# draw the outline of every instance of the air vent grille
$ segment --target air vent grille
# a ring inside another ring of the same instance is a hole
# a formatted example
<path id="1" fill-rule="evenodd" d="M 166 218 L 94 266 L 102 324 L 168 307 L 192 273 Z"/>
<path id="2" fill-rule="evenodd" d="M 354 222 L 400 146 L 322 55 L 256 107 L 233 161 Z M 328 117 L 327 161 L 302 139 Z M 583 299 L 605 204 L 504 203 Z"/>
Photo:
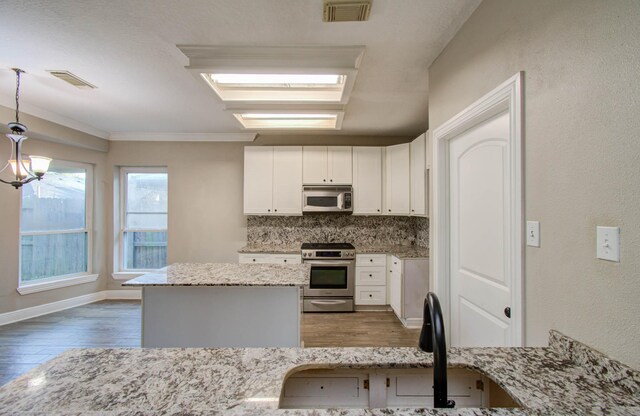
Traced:
<path id="1" fill-rule="evenodd" d="M 47 72 L 60 79 L 78 88 L 83 89 L 93 89 L 97 88 L 97 87 L 87 82 L 73 74 L 68 71 L 62 70 L 48 70 Z"/>
<path id="2" fill-rule="evenodd" d="M 368 21 L 371 7 L 371 0 L 363 0 L 359 1 L 349 0 L 324 0 L 324 6 L 323 21 L 330 22 Z"/>

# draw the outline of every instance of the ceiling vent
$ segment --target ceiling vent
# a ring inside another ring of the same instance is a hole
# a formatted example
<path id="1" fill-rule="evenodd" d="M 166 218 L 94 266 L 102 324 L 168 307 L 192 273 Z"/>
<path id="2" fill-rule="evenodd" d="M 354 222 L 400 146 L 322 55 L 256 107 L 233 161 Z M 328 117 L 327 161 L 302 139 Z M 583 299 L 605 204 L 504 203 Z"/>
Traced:
<path id="1" fill-rule="evenodd" d="M 324 5 L 323 22 L 342 22 L 367 21 L 369 17 L 371 6 L 371 0 L 324 0 Z"/>
<path id="2" fill-rule="evenodd" d="M 62 70 L 48 70 L 47 72 L 60 79 L 78 88 L 83 89 L 93 89 L 97 88 L 97 87 L 87 82 L 73 74 L 68 71 Z"/>

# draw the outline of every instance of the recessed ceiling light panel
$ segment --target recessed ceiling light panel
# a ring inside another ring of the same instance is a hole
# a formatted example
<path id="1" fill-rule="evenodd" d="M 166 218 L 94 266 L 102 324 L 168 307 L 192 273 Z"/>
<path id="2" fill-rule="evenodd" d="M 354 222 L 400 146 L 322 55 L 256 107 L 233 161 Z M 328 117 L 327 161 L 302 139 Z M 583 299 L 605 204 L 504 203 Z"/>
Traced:
<path id="1" fill-rule="evenodd" d="M 276 102 L 314 102 L 337 103 L 341 101 L 345 86 L 346 76 L 339 74 L 247 74 L 221 73 L 201 73 L 202 76 L 223 101 Z"/>
<path id="2" fill-rule="evenodd" d="M 234 113 L 234 115 L 245 129 L 337 129 L 342 120 L 342 114 L 337 112 L 333 113 L 319 113 L 315 114 L 309 113 Z"/>

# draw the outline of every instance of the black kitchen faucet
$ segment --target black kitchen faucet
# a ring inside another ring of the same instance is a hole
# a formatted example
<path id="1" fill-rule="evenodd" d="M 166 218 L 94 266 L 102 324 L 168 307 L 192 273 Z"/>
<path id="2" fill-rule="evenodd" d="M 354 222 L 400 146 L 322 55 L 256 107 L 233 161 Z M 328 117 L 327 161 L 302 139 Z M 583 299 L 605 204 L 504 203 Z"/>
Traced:
<path id="1" fill-rule="evenodd" d="M 434 381 L 433 385 L 434 393 L 434 408 L 453 408 L 456 402 L 447 399 L 447 357 L 444 321 L 439 301 L 437 297 L 433 292 L 429 292 L 424 300 L 423 324 L 419 340 L 419 348 L 426 352 L 433 352 L 433 367 Z"/>

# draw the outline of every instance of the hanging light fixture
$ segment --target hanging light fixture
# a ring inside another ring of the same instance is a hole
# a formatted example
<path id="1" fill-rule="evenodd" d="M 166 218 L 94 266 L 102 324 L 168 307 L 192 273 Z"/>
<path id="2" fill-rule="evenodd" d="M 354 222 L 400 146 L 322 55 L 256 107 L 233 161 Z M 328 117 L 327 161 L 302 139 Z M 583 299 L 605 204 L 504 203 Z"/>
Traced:
<path id="1" fill-rule="evenodd" d="M 51 159 L 46 157 L 36 156 L 30 156 L 28 160 L 23 159 L 21 148 L 23 142 L 28 138 L 23 134 L 27 132 L 27 127 L 19 122 L 19 106 L 20 74 L 25 71 L 14 67 L 13 70 L 16 74 L 16 99 L 15 122 L 8 123 L 8 126 L 11 131 L 7 136 L 11 142 L 12 149 L 10 158 L 7 164 L 0 170 L 0 174 L 10 166 L 15 177 L 14 180 L 7 181 L 0 178 L 0 182 L 8 184 L 18 189 L 23 185 L 35 180 L 41 180 L 48 169 Z"/>

